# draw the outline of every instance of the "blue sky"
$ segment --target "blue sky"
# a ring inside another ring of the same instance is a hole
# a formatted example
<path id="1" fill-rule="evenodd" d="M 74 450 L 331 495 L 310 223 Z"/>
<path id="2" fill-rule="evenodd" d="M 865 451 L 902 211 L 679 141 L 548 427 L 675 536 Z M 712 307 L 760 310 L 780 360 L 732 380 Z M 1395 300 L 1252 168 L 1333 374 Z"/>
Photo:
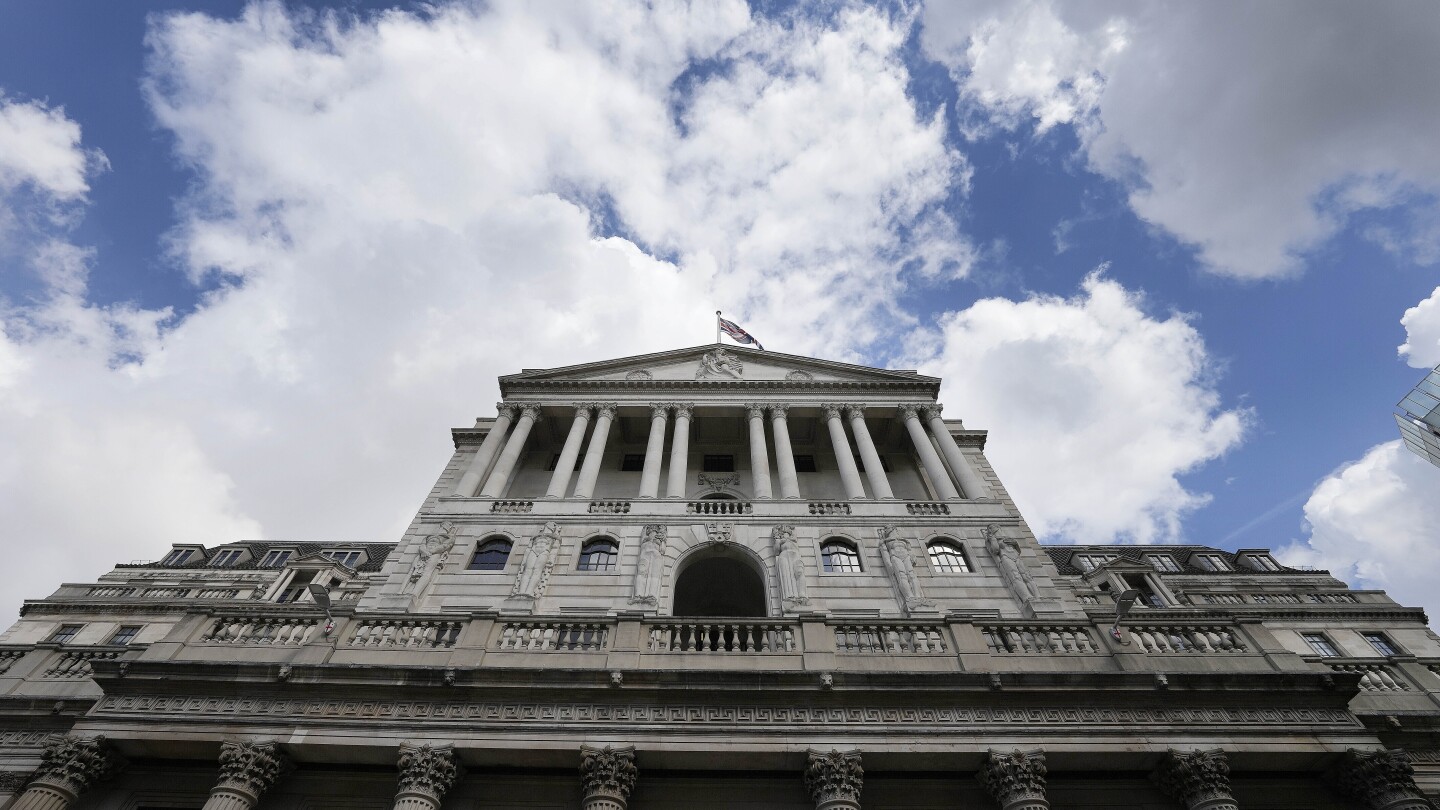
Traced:
<path id="1" fill-rule="evenodd" d="M 447 454 L 446 428 L 489 413 L 497 374 L 705 342 L 720 307 L 775 350 L 921 369 L 947 378 L 947 414 L 992 431 L 989 452 L 1040 537 L 1051 542 L 1185 542 L 1281 549 L 1285 557 L 1424 605 L 1439 565 L 1440 473 L 1397 449 L 1391 407 L 1440 355 L 1439 91 L 1419 77 L 1436 75 L 1440 11 L 1395 3 L 1363 15 L 1344 4 L 1217 4 L 1177 9 L 1150 3 L 857 5 L 437 6 L 83 3 L 11 4 L 0 43 L 0 436 L 15 452 L 0 468 L 0 503 L 31 567 L 3 588 L 9 610 L 38 583 L 94 577 L 115 559 L 157 558 L 171 542 L 266 538 L 394 539 Z"/>

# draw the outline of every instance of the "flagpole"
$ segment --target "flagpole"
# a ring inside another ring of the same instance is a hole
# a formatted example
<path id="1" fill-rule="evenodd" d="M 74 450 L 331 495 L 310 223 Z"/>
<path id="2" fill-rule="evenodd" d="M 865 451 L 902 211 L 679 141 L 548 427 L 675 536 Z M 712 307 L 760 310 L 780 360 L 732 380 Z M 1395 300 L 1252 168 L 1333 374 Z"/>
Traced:
<path id="1" fill-rule="evenodd" d="M 716 343 L 717 345 L 721 343 L 721 334 L 720 323 L 721 311 L 717 310 L 716 313 Z"/>

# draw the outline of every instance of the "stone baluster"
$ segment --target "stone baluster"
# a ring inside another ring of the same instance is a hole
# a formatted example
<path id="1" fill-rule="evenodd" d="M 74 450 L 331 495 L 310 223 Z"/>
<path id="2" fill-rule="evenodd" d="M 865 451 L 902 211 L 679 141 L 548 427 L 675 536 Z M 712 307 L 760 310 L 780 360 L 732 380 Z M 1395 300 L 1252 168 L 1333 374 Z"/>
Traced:
<path id="1" fill-rule="evenodd" d="M 539 412 L 539 405 L 526 405 L 521 408 L 520 416 L 499 457 L 482 491 L 482 497 L 498 497 L 502 495 L 523 449 L 531 429 L 538 418 Z"/>
<path id="2" fill-rule="evenodd" d="M 274 742 L 227 742 L 222 744 L 219 760 L 220 774 L 202 810 L 250 810 L 255 807 L 262 795 L 291 767 L 289 761 Z"/>
<path id="3" fill-rule="evenodd" d="M 942 406 L 936 404 L 923 407 L 931 432 L 959 482 L 964 497 L 974 499 L 991 497 L 989 488 L 976 472 L 960 448 L 941 417 Z"/>
<path id="4" fill-rule="evenodd" d="M 866 476 L 870 483 L 872 496 L 882 499 L 895 499 L 883 464 L 875 447 L 864 418 L 864 405 L 847 405 L 846 411 L 850 419 L 851 428 L 864 465 Z"/>
<path id="5" fill-rule="evenodd" d="M 865 494 L 859 472 L 852 454 L 841 416 L 843 405 L 835 404 L 822 405 L 838 467 L 847 497 L 852 500 L 865 499 Z"/>
<path id="6" fill-rule="evenodd" d="M 588 499 L 592 497 L 602 463 L 609 431 L 615 416 L 617 406 L 613 403 L 596 404 L 597 411 L 594 429 L 586 451 L 579 478 L 573 494 L 575 498 Z"/>
<path id="7" fill-rule="evenodd" d="M 452 745 L 439 746 L 401 744 L 397 763 L 400 771 L 399 786 L 392 810 L 438 810 L 444 796 L 459 777 L 459 764 Z"/>
<path id="8" fill-rule="evenodd" d="M 1045 792 L 1046 767 L 1043 752 L 1039 750 L 1024 752 L 1016 750 L 1006 754 L 991 749 L 977 776 L 982 784 L 1003 810 L 1046 810 L 1050 807 Z"/>
<path id="9" fill-rule="evenodd" d="M 670 461 L 667 484 L 667 498 L 683 498 L 686 494 L 686 483 L 688 472 L 689 427 L 693 403 L 678 403 L 674 405 L 675 414 Z"/>
<path id="10" fill-rule="evenodd" d="M 580 772 L 583 790 L 582 810 L 625 810 L 637 777 L 633 747 L 615 748 L 608 746 L 601 748 L 582 746 Z"/>
<path id="11" fill-rule="evenodd" d="M 919 419 L 916 405 L 900 405 L 899 410 L 910 437 L 927 475 L 936 491 L 936 497 L 940 500 L 954 500 L 959 498 L 959 494 Z"/>
<path id="12" fill-rule="evenodd" d="M 795 467 L 793 451 L 788 431 L 787 415 L 788 405 L 770 405 L 772 431 L 774 435 L 776 460 L 782 499 L 797 499 L 801 497 L 798 484 L 798 477 Z"/>
<path id="13" fill-rule="evenodd" d="M 497 404 L 497 417 L 470 464 L 459 480 L 453 492 L 454 496 L 471 497 L 476 493 L 491 462 L 502 443 L 511 425 L 516 407 L 502 402 Z"/>
<path id="14" fill-rule="evenodd" d="M 41 764 L 27 788 L 9 805 L 9 810 L 65 810 L 96 783 L 111 777 L 125 766 L 125 760 L 110 750 L 103 736 L 84 737 L 66 736 L 53 741 L 43 750 Z"/>
<path id="15" fill-rule="evenodd" d="M 1182 804 L 1188 810 L 1238 810 L 1238 806 L 1230 792 L 1229 769 L 1226 756 L 1222 749 L 1202 750 L 1183 752 L 1171 748 L 1157 768 L 1153 778 L 1162 791 Z"/>
<path id="16" fill-rule="evenodd" d="M 659 481 L 668 416 L 668 405 L 661 403 L 651 403 L 652 418 L 638 497 L 654 499 L 658 496 Z"/>
<path id="17" fill-rule="evenodd" d="M 808 753 L 807 767 L 804 776 L 806 785 L 817 810 L 859 810 L 861 793 L 863 786 L 863 771 L 859 750 L 843 752 L 835 750 L 825 753 L 811 749 Z"/>
<path id="18" fill-rule="evenodd" d="M 573 421 L 552 475 L 546 495 L 547 498 L 563 498 L 568 487 L 588 426 L 593 405 L 586 403 L 578 403 L 575 407 L 575 413 Z"/>
<path id="19" fill-rule="evenodd" d="M 771 499 L 773 495 L 770 474 L 769 460 L 764 427 L 764 404 L 750 404 L 746 406 L 748 420 L 753 497 L 757 499 Z"/>
<path id="20" fill-rule="evenodd" d="M 1333 782 L 1339 791 L 1368 810 L 1430 810 L 1432 804 L 1424 798 L 1415 781 L 1413 766 L 1403 751 L 1387 750 L 1363 752 L 1355 749 L 1349 749 L 1333 773 Z"/>

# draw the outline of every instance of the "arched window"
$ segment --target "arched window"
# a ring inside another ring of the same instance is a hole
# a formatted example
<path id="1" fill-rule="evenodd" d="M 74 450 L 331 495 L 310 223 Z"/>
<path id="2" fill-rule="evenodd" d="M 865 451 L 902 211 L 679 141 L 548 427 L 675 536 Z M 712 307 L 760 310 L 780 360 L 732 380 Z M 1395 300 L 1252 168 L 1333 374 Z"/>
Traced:
<path id="1" fill-rule="evenodd" d="M 485 540 L 478 546 L 469 563 L 468 570 L 497 571 L 504 569 L 513 546 L 509 539 L 501 537 L 493 537 Z"/>
<path id="2" fill-rule="evenodd" d="M 962 547 L 956 543 L 946 540 L 933 540 L 927 546 L 929 558 L 933 569 L 940 573 L 969 573 L 973 570 Z"/>
<path id="3" fill-rule="evenodd" d="M 822 567 L 825 572 L 842 573 L 861 572 L 859 553 L 856 547 L 848 541 L 836 538 L 826 540 L 821 546 L 822 558 Z"/>
<path id="4" fill-rule="evenodd" d="M 577 569 L 581 571 L 612 571 L 616 569 L 618 558 L 618 544 L 610 538 L 596 538 L 586 542 L 582 547 Z"/>

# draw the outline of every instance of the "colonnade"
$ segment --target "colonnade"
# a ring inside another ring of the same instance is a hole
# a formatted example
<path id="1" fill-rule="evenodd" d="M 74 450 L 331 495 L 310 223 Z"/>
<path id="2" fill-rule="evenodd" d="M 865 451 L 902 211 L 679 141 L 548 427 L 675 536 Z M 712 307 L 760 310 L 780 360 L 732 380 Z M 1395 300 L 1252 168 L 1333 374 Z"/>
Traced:
<path id="1" fill-rule="evenodd" d="M 990 498 L 989 489 L 958 445 L 941 417 L 941 405 L 895 405 L 937 498 L 944 500 Z M 802 499 L 788 421 L 789 403 L 753 403 L 745 405 L 754 500 Z M 539 416 L 540 405 L 497 403 L 498 417 L 451 494 L 462 497 L 502 497 L 520 459 L 525 444 Z M 601 469 L 604 453 L 617 412 L 618 403 L 575 403 L 573 418 L 546 491 L 546 498 L 591 498 Z M 891 499 L 895 497 L 865 419 L 866 405 L 856 403 L 820 404 L 847 499 L 866 499 L 865 482 L 869 484 L 871 499 Z M 667 431 L 672 439 L 664 498 L 684 498 L 687 494 L 690 422 L 696 407 L 694 403 L 650 403 L 651 420 L 637 499 L 658 499 L 663 453 Z M 773 439 L 778 496 L 772 478 L 765 425 L 767 414 Z M 850 447 L 851 434 L 865 470 L 863 481 Z M 581 461 L 578 477 L 574 475 L 577 460 Z M 581 454 L 587 431 L 590 439 Z"/>
<path id="2" fill-rule="evenodd" d="M 90 788 L 124 768 L 124 760 L 112 752 L 103 737 L 66 737 L 54 741 L 44 752 L 42 764 L 25 791 L 11 804 L 11 810 L 65 810 Z M 1431 807 L 1415 783 L 1413 769 L 1404 752 L 1396 750 L 1362 751 L 1350 748 L 1332 769 L 1327 780 L 1337 792 L 1368 810 L 1424 810 Z M 1170 748 L 1150 775 L 1160 790 L 1184 810 L 1240 810 L 1231 790 L 1229 762 L 1222 749 L 1180 751 Z M 275 742 L 224 742 L 219 759 L 220 774 L 202 810 L 253 810 L 261 797 L 293 766 Z M 397 760 L 399 779 L 392 810 L 437 810 L 464 771 L 453 745 L 400 745 Z M 1000 810 L 1049 810 L 1045 753 L 1038 750 L 988 751 L 975 776 Z M 625 810 L 639 776 L 633 747 L 582 747 L 579 771 L 583 810 Z M 802 777 L 817 810 L 860 810 L 864 775 L 861 751 L 810 750 Z"/>

